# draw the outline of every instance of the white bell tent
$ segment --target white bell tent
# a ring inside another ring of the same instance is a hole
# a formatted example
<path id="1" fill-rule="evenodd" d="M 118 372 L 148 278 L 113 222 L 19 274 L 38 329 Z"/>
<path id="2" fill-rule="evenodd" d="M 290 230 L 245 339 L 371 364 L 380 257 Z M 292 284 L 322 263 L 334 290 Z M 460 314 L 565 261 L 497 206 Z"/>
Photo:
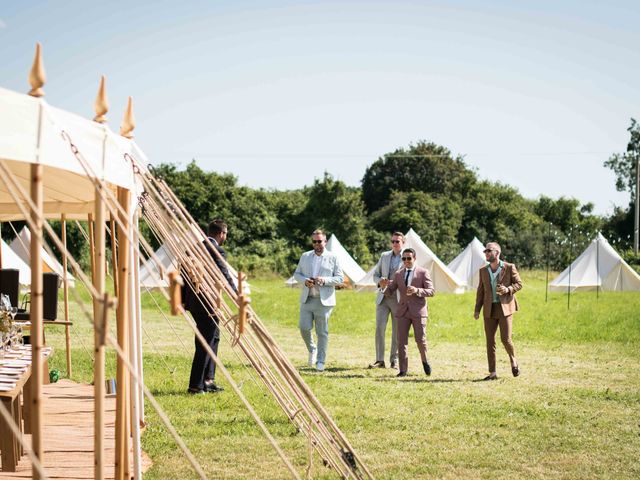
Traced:
<path id="1" fill-rule="evenodd" d="M 342 245 L 333 233 L 327 242 L 326 247 L 327 250 L 337 256 L 338 260 L 343 272 L 345 279 L 344 283 L 355 285 L 367 274 Z M 285 281 L 285 285 L 292 287 L 299 286 L 298 283 L 292 275 L 290 278 Z"/>
<path id="2" fill-rule="evenodd" d="M 166 272 L 176 268 L 176 264 L 173 260 L 164 244 L 154 252 L 157 261 L 161 265 L 162 269 L 158 269 L 158 264 L 152 259 L 140 266 L 139 281 L 141 287 L 148 288 L 166 288 L 170 285 L 166 276 Z"/>
<path id="3" fill-rule="evenodd" d="M 27 226 L 24 226 L 15 239 L 11 243 L 9 246 L 12 251 L 26 263 L 30 263 L 30 256 L 31 234 Z M 53 272 L 58 274 L 63 279 L 63 267 L 58 260 L 47 253 L 47 249 L 43 247 L 41 250 L 41 255 L 44 272 Z M 71 273 L 67 272 L 68 278 L 68 283 L 70 287 L 75 287 L 75 280 Z"/>
<path id="4" fill-rule="evenodd" d="M 607 241 L 602 234 L 598 233 L 596 237 L 577 259 L 549 284 L 549 289 L 556 292 L 577 291 L 587 291 L 599 289 L 603 291 L 640 291 L 640 277 L 620 256 Z"/>
<path id="5" fill-rule="evenodd" d="M 0 243 L 2 263 L 1 267 L 4 269 L 15 269 L 19 271 L 19 283 L 23 286 L 29 286 L 31 283 L 31 268 L 21 257 L 14 252 L 5 241 L 0 239 Z"/>
<path id="6" fill-rule="evenodd" d="M 443 263 L 427 245 L 422 240 L 416 232 L 411 228 L 405 236 L 405 241 L 404 248 L 413 248 L 416 252 L 416 265 L 429 269 L 436 293 L 463 293 L 465 290 L 465 283 Z M 375 266 L 367 272 L 367 274 L 355 284 L 358 290 L 371 291 L 377 288 L 373 279 Z"/>
<path id="7" fill-rule="evenodd" d="M 169 284 L 166 273 L 173 270 L 178 270 L 178 261 L 174 259 L 166 245 L 163 245 L 154 252 L 155 258 L 141 264 L 139 274 L 139 283 L 142 288 L 150 289 L 157 288 L 168 288 Z M 237 288 L 238 285 L 238 272 L 229 264 L 227 264 L 229 272 Z M 251 290 L 249 282 L 243 281 L 243 292 L 247 295 L 251 295 Z M 204 240 L 204 236 L 200 235 L 197 236 Z M 158 264 L 162 266 L 160 270 Z"/>
<path id="8" fill-rule="evenodd" d="M 487 264 L 484 252 L 484 245 L 475 237 L 455 259 L 447 265 L 449 269 L 463 281 L 465 282 L 465 287 L 467 291 L 473 290 L 477 289 L 479 281 L 479 270 Z"/>

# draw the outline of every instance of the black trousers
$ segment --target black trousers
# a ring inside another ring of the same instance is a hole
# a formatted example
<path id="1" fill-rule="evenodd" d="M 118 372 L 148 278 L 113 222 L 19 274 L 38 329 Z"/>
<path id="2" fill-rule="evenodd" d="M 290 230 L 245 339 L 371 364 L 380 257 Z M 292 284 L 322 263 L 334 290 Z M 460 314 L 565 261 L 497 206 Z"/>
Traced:
<path id="1" fill-rule="evenodd" d="M 216 367 L 212 359 L 196 337 L 195 340 L 195 350 L 192 365 L 189 384 L 189 388 L 195 390 L 203 390 L 205 386 L 205 380 L 214 380 Z M 220 338 L 220 333 L 217 319 L 214 315 L 210 315 L 203 307 L 191 309 L 191 312 L 199 331 L 211 348 L 214 353 L 217 357 Z"/>

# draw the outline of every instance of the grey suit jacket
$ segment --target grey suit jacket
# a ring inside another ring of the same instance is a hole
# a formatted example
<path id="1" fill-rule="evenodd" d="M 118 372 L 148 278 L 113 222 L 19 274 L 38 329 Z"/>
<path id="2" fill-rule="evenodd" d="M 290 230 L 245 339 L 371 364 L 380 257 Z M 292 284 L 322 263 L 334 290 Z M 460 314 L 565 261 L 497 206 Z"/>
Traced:
<path id="1" fill-rule="evenodd" d="M 324 278 L 325 284 L 318 287 L 322 305 L 327 306 L 336 306 L 335 290 L 335 286 L 343 282 L 343 273 L 337 257 L 329 251 L 325 249 L 322 255 L 322 262 L 317 276 Z M 294 277 L 302 286 L 300 302 L 305 303 L 308 297 L 310 289 L 304 284 L 305 280 L 313 276 L 313 259 L 316 253 L 312 250 L 304 253 L 301 257 L 297 267 L 294 273 Z"/>
<path id="2" fill-rule="evenodd" d="M 386 278 L 391 280 L 390 275 L 390 265 L 393 252 L 394 251 L 390 250 L 382 253 L 381 257 L 375 267 L 373 275 L 374 284 L 378 285 L 381 278 Z M 382 290 L 378 288 L 378 293 L 376 299 L 376 304 L 381 304 L 385 296 Z M 402 268 L 402 261 L 399 266 L 398 270 Z"/>

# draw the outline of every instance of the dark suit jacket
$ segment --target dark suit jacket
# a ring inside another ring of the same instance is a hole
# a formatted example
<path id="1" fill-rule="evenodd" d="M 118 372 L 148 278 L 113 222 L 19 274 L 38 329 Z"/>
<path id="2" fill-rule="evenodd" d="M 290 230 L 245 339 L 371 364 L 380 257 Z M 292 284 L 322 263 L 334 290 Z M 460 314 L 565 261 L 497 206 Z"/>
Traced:
<path id="1" fill-rule="evenodd" d="M 185 281 L 182 291 L 182 300 L 185 308 L 193 314 L 201 314 L 208 315 L 208 313 L 204 307 L 208 303 L 193 290 L 191 286 L 193 282 Z M 210 245 L 209 241 L 204 241 L 205 247 L 211 256 L 213 260 L 233 290 L 237 293 L 237 289 L 228 270 L 226 262 L 226 251 L 212 239 L 209 238 L 213 247 Z M 222 258 L 219 258 L 213 250 L 215 248 Z"/>
<path id="2" fill-rule="evenodd" d="M 426 297 L 434 297 L 435 291 L 428 270 L 418 266 L 414 266 L 414 271 L 410 285 L 417 288 L 417 294 L 409 296 L 406 293 L 407 286 L 405 286 L 404 280 L 406 272 L 405 267 L 398 270 L 387 287 L 385 294 L 388 296 L 395 295 L 396 290 L 400 292 L 400 297 L 396 314 L 398 316 L 415 318 L 428 316 L 428 311 Z"/>
<path id="3" fill-rule="evenodd" d="M 509 316 L 516 312 L 519 308 L 515 293 L 523 288 L 522 282 L 518 272 L 514 264 L 503 262 L 503 267 L 497 283 L 509 288 L 510 293 L 498 297 L 504 315 Z M 482 308 L 484 318 L 489 318 L 491 314 L 491 306 L 493 301 L 490 277 L 488 268 L 491 268 L 487 266 L 480 269 L 479 274 L 479 283 L 476 296 L 475 313 L 479 314 Z"/>

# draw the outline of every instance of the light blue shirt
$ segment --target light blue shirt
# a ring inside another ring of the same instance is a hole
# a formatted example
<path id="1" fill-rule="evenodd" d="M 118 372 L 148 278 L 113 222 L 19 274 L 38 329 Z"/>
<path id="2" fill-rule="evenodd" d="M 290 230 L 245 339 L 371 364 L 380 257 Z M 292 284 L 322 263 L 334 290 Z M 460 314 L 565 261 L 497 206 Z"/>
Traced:
<path id="1" fill-rule="evenodd" d="M 397 255 L 392 254 L 390 261 L 389 274 L 389 278 L 393 278 L 394 273 L 397 271 L 401 263 L 401 253 Z"/>
<path id="2" fill-rule="evenodd" d="M 487 268 L 490 278 L 491 285 L 492 291 L 492 303 L 499 303 L 499 299 L 497 293 L 497 281 L 499 277 L 501 271 L 503 267 L 503 261 L 500 260 L 498 267 L 494 273 L 488 263 Z"/>

